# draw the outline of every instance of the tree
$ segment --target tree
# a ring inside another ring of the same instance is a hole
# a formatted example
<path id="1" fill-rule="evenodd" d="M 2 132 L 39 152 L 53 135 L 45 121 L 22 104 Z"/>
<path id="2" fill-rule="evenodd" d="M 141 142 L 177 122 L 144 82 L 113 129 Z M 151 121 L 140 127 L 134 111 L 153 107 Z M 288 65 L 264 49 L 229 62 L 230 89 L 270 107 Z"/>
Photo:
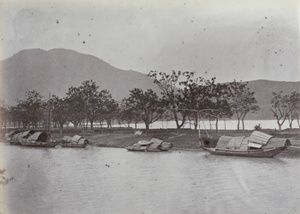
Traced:
<path id="1" fill-rule="evenodd" d="M 83 84 L 79 87 L 79 91 L 81 98 L 84 102 L 84 111 L 90 123 L 91 130 L 93 131 L 93 123 L 96 117 L 98 112 L 99 112 L 99 108 L 101 108 L 101 93 L 99 93 L 98 88 L 99 88 L 93 80 L 87 80 L 81 83 Z"/>
<path id="2" fill-rule="evenodd" d="M 142 89 L 134 88 L 136 89 L 130 90 L 130 91 L 129 97 L 125 100 L 128 104 L 128 106 L 126 106 L 140 116 L 141 120 L 143 120 L 145 124 L 146 130 L 147 134 L 148 133 L 150 124 L 151 124 L 159 119 L 164 112 L 165 111 L 161 108 L 162 106 L 161 101 L 158 97 L 156 93 L 151 89 L 149 89 L 145 92 L 144 93 Z"/>
<path id="3" fill-rule="evenodd" d="M 142 120 L 141 117 L 140 111 L 137 109 L 132 108 L 130 100 L 128 98 L 124 98 L 122 101 L 122 103 L 119 109 L 118 116 L 119 124 L 124 124 L 125 126 L 130 127 L 130 125 L 133 121 L 135 125 L 135 130 L 137 127 L 137 123 L 141 121 Z"/>
<path id="4" fill-rule="evenodd" d="M 6 131 L 8 119 L 9 113 L 9 107 L 5 104 L 4 100 L 0 100 L 0 120 L 2 124 L 1 124 L 5 129 Z"/>
<path id="5" fill-rule="evenodd" d="M 300 93 L 295 91 L 293 91 L 293 92 L 285 97 L 287 105 L 287 112 L 288 110 L 287 118 L 289 122 L 289 127 L 292 128 L 292 124 L 295 119 L 297 120 L 299 128 L 300 126 L 299 121 L 300 103 Z"/>
<path id="6" fill-rule="evenodd" d="M 61 135 L 63 130 L 63 125 L 67 123 L 68 108 L 67 103 L 65 98 L 60 98 L 55 95 L 52 95 L 51 99 L 48 101 L 49 103 L 50 108 L 52 112 L 52 118 L 53 122 L 57 123 L 59 127 Z"/>
<path id="7" fill-rule="evenodd" d="M 185 87 L 183 89 L 179 89 L 182 95 L 180 98 L 182 103 L 185 103 L 188 116 L 190 117 L 190 119 L 194 121 L 194 125 L 195 129 L 197 129 L 198 123 L 198 113 L 203 110 L 206 109 L 210 108 L 209 104 L 213 95 L 212 92 L 213 87 L 215 80 L 215 78 L 210 79 L 212 80 L 207 80 L 202 77 L 200 77 L 194 78 L 194 72 L 184 72 L 182 76 L 186 78 L 178 84 L 183 86 Z"/>
<path id="8" fill-rule="evenodd" d="M 111 127 L 112 127 L 112 120 L 114 119 L 118 109 L 118 104 L 112 97 L 112 96 L 108 90 L 101 90 L 99 94 L 99 103 L 100 101 L 98 108 L 98 118 L 100 121 L 100 122 L 104 120 L 106 121 L 108 128 Z"/>
<path id="9" fill-rule="evenodd" d="M 287 96 L 282 95 L 283 92 L 282 91 L 278 92 L 280 93 L 272 92 L 273 97 L 271 100 L 272 107 L 271 110 L 272 111 L 275 118 L 276 118 L 279 129 L 280 131 L 281 129 L 281 128 L 287 118 L 289 113 L 289 109 L 287 103 Z"/>
<path id="10" fill-rule="evenodd" d="M 42 97 L 37 91 L 33 90 L 25 92 L 25 100 L 17 100 L 18 104 L 17 105 L 17 110 L 18 110 L 22 120 L 23 126 L 25 129 L 30 123 L 33 127 L 37 127 L 39 121 L 41 120 L 42 116 L 44 103 L 42 99 Z"/>
<path id="11" fill-rule="evenodd" d="M 233 115 L 232 114 L 229 102 L 229 94 L 228 85 L 226 84 L 222 84 L 218 83 L 216 84 L 212 84 L 211 87 L 211 98 L 208 103 L 208 109 L 211 109 L 210 116 L 211 117 L 216 120 L 215 126 L 217 135 L 218 133 L 218 122 L 220 118 L 229 118 Z"/>
<path id="12" fill-rule="evenodd" d="M 161 95 L 162 93 L 163 99 L 164 107 L 172 112 L 174 119 L 176 123 L 177 129 L 179 129 L 184 125 L 188 112 L 189 111 L 184 110 L 182 110 L 187 108 L 186 103 L 181 94 L 178 88 L 179 84 L 179 80 L 182 75 L 182 74 L 181 70 L 176 72 L 173 70 L 171 75 L 164 73 L 165 72 L 151 71 L 149 72 L 148 76 L 151 77 L 161 90 Z"/>
<path id="13" fill-rule="evenodd" d="M 252 114 L 260 109 L 258 105 L 257 106 L 257 101 L 254 96 L 254 92 L 251 92 L 249 88 L 247 87 L 248 83 L 238 82 L 237 83 L 235 79 L 233 82 L 229 83 L 229 96 L 230 94 L 229 101 L 232 112 L 236 114 L 238 122 L 237 126 L 237 130 L 239 130 L 240 126 L 240 122 L 242 122 L 242 127 L 244 131 L 244 119 L 247 114 L 251 112 Z"/>
<path id="14" fill-rule="evenodd" d="M 65 98 L 65 102 L 67 106 L 67 112 L 66 116 L 68 121 L 70 121 L 74 126 L 76 130 L 77 126 L 85 119 L 84 104 L 84 102 L 81 96 L 79 88 L 73 87 L 68 88 L 67 97 Z"/>

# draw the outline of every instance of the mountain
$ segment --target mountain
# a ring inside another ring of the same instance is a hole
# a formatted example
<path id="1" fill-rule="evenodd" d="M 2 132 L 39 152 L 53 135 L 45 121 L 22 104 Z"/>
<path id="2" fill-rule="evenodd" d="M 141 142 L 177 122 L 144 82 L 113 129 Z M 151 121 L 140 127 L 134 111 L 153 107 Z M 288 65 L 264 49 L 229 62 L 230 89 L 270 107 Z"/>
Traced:
<path id="1" fill-rule="evenodd" d="M 114 67 L 98 58 L 90 55 L 82 54 L 72 50 L 60 49 L 54 49 L 47 51 L 39 49 L 30 49 L 21 51 L 0 63 L 0 67 L 2 67 L 2 78 L 3 82 L 1 91 L 3 91 L 2 98 L 9 104 L 16 104 L 15 99 L 23 99 L 26 91 L 31 90 L 35 90 L 42 94 L 45 98 L 49 98 L 49 92 L 60 97 L 65 97 L 69 87 L 73 86 L 78 87 L 85 80 L 92 80 L 96 82 L 100 89 L 108 89 L 116 100 L 121 100 L 129 94 L 129 90 L 136 88 L 146 89 L 151 88 L 158 93 L 158 87 L 153 84 L 153 80 L 148 77 L 144 74 L 130 70 L 122 70 Z"/>
<path id="2" fill-rule="evenodd" d="M 35 90 L 42 94 L 44 98 L 48 98 L 50 92 L 60 97 L 65 97 L 69 87 L 73 86 L 78 87 L 83 81 L 91 79 L 96 82 L 100 89 L 106 89 L 110 91 L 114 99 L 119 101 L 128 96 L 130 90 L 137 88 L 145 89 L 152 88 L 155 92 L 160 93 L 159 89 L 147 75 L 135 71 L 118 69 L 96 57 L 90 55 L 82 54 L 72 50 L 60 49 L 54 49 L 47 51 L 39 49 L 22 50 L 10 58 L 0 62 L 2 81 L 0 90 L 2 93 L 0 99 L 4 99 L 7 104 L 12 105 L 16 104 L 16 99 L 24 99 L 24 92 L 31 90 Z M 250 90 L 255 92 L 255 96 L 261 109 L 260 111 L 254 114 L 248 114 L 246 119 L 275 119 L 269 110 L 271 107 L 272 92 L 277 92 L 282 91 L 285 93 L 290 93 L 293 91 L 300 91 L 300 82 L 289 82 L 261 80 L 255 80 L 248 83 Z"/>
<path id="3" fill-rule="evenodd" d="M 249 87 L 251 91 L 255 92 L 254 96 L 258 102 L 260 109 L 257 113 L 253 114 L 248 114 L 245 119 L 274 119 L 274 117 L 271 111 L 270 110 L 271 106 L 272 92 L 276 92 L 277 93 L 283 90 L 283 94 L 289 94 L 294 91 L 300 92 L 300 82 L 290 82 L 278 81 L 260 80 L 256 80 L 254 81 L 249 81 L 248 83 L 248 87 Z"/>

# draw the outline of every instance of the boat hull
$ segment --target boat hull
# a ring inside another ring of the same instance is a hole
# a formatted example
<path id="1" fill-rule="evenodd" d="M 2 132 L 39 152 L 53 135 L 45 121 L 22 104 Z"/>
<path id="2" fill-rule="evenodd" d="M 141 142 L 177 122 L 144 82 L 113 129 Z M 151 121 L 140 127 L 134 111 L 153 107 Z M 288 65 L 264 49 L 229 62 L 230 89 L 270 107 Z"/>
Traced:
<path id="1" fill-rule="evenodd" d="M 161 152 L 168 151 L 168 149 L 137 149 L 135 148 L 127 147 L 125 148 L 129 151 L 140 152 Z"/>
<path id="2" fill-rule="evenodd" d="M 30 147 L 41 147 L 52 148 L 56 146 L 58 144 L 56 143 L 52 143 L 42 142 L 40 143 L 26 143 L 20 144 L 21 146 Z"/>
<path id="3" fill-rule="evenodd" d="M 240 157 L 250 157 L 267 158 L 271 158 L 285 150 L 287 147 L 266 148 L 262 149 L 254 150 L 248 150 L 244 151 L 240 150 L 221 149 L 211 148 L 201 147 L 206 151 L 214 155 L 237 156 Z"/>
<path id="4" fill-rule="evenodd" d="M 71 148 L 86 148 L 87 145 L 85 144 L 61 144 L 62 147 Z"/>

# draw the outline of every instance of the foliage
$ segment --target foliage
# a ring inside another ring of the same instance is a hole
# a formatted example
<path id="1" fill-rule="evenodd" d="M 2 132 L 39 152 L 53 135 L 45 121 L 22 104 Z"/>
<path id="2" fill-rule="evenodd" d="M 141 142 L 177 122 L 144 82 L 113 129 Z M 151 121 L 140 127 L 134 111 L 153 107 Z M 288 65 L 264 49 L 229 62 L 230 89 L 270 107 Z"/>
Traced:
<path id="1" fill-rule="evenodd" d="M 97 118 L 100 122 L 105 119 L 110 127 L 111 121 L 113 118 L 113 114 L 116 110 L 118 106 L 115 100 L 113 100 L 111 95 L 108 90 L 99 91 L 99 86 L 97 86 L 95 81 L 91 80 L 86 80 L 78 87 L 73 87 L 69 88 L 69 92 L 67 94 L 67 101 L 69 110 L 70 110 L 68 119 L 72 122 L 75 126 L 79 124 L 86 118 L 89 120 L 90 124 L 91 130 L 93 130 L 93 123 Z"/>
<path id="2" fill-rule="evenodd" d="M 261 124 L 258 124 L 254 126 L 254 130 L 259 131 L 262 129 Z"/>
<path id="3" fill-rule="evenodd" d="M 298 126 L 300 127 L 299 119 L 300 117 L 300 93 L 298 92 L 294 91 L 290 94 L 286 95 L 285 100 L 286 98 L 287 106 L 287 112 L 288 110 L 287 118 L 289 122 L 289 127 L 292 128 L 292 124 L 294 120 L 297 120 Z"/>
<path id="4" fill-rule="evenodd" d="M 164 112 L 164 110 L 162 107 L 162 103 L 161 99 L 159 99 L 156 93 L 151 89 L 149 89 L 145 92 L 144 93 L 142 89 L 134 88 L 136 89 L 131 90 L 128 98 L 124 99 L 123 101 L 126 107 L 126 111 L 131 113 L 136 117 L 134 118 L 139 118 L 143 121 L 144 121 L 146 128 L 147 132 L 149 129 L 149 125 L 158 120 Z"/>
<path id="5" fill-rule="evenodd" d="M 1 124 L 6 130 L 9 114 L 9 107 L 5 104 L 4 100 L 0 100 L 0 120 L 2 124 Z"/>
<path id="6" fill-rule="evenodd" d="M 68 90 L 66 99 L 65 100 L 67 108 L 67 112 L 66 116 L 69 122 L 73 123 L 74 127 L 76 128 L 85 118 L 84 106 L 84 102 L 80 94 L 80 92 L 79 88 L 74 87 L 70 87 Z"/>
<path id="7" fill-rule="evenodd" d="M 63 125 L 67 123 L 68 119 L 67 114 L 68 116 L 68 109 L 67 102 L 65 98 L 60 98 L 55 95 L 52 95 L 51 99 L 48 102 L 48 104 L 51 110 L 52 114 L 52 120 L 59 125 L 61 132 L 63 128 Z"/>
<path id="8" fill-rule="evenodd" d="M 42 99 L 42 97 L 37 91 L 34 90 L 25 92 L 25 100 L 17 100 L 18 104 L 14 110 L 17 111 L 18 116 L 19 116 L 21 121 L 24 128 L 31 124 L 33 127 L 37 127 L 38 123 L 42 118 L 42 115 L 44 107 L 44 103 Z"/>
<path id="9" fill-rule="evenodd" d="M 272 107 L 271 110 L 272 111 L 275 118 L 276 118 L 279 129 L 280 131 L 283 124 L 287 118 L 289 113 L 289 109 L 287 103 L 287 95 L 283 95 L 282 93 L 284 92 L 280 91 L 279 93 L 273 92 L 272 93 L 273 97 L 271 100 Z"/>
<path id="10" fill-rule="evenodd" d="M 247 87 L 248 83 L 238 82 L 235 79 L 234 81 L 228 84 L 229 96 L 229 102 L 232 113 L 234 113 L 237 117 L 238 122 L 237 126 L 237 130 L 239 130 L 240 126 L 240 122 L 242 122 L 242 127 L 244 131 L 244 120 L 246 115 L 251 112 L 253 113 L 259 110 L 260 109 L 258 105 L 257 106 L 257 101 L 254 96 L 254 92 L 251 92 L 249 88 Z"/>
<path id="11" fill-rule="evenodd" d="M 118 108 L 118 104 L 112 97 L 112 96 L 108 90 L 101 90 L 99 94 L 99 101 L 100 103 L 98 107 L 98 113 L 97 113 L 99 121 L 103 121 L 104 119 L 107 123 L 107 126 L 110 127 L 112 126 L 112 120 L 115 119 L 115 115 L 117 114 Z"/>
<path id="12" fill-rule="evenodd" d="M 180 71 L 175 72 L 174 70 L 173 70 L 171 75 L 167 74 L 163 72 L 154 71 L 150 71 L 148 75 L 150 77 L 153 79 L 155 84 L 161 89 L 161 93 L 163 97 L 162 100 L 163 98 L 164 107 L 172 112 L 173 116 L 174 119 L 176 123 L 177 129 L 179 129 L 184 125 L 186 118 L 189 112 L 183 109 L 187 109 L 186 101 L 183 96 L 181 92 L 178 88 L 180 81 L 180 77 L 182 76 L 182 72 Z"/>

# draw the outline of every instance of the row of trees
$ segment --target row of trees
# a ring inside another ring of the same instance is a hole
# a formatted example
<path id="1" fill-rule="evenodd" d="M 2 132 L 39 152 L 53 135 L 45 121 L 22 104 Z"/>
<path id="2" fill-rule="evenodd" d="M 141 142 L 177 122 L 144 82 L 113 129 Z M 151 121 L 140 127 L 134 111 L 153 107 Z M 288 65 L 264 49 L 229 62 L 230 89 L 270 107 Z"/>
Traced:
<path id="1" fill-rule="evenodd" d="M 279 129 L 280 130 L 285 121 L 288 121 L 290 129 L 291 128 L 292 128 L 293 121 L 296 120 L 298 124 L 299 128 L 300 126 L 300 119 L 299 121 L 300 115 L 300 93 L 295 91 L 289 94 L 285 94 L 284 96 L 282 91 L 281 91 L 277 93 L 274 92 L 272 93 L 273 97 L 271 101 L 272 105 L 272 109 L 271 110 L 275 118 L 276 118 Z"/>
<path id="2" fill-rule="evenodd" d="M 49 100 L 44 101 L 42 96 L 36 91 L 26 91 L 24 100 L 17 100 L 17 105 L 9 107 L 4 104 L 4 102 L 0 103 L 3 127 L 6 127 L 8 122 L 12 123 L 15 127 L 21 127 L 26 128 L 29 126 L 35 127 L 42 126 L 46 127 L 48 118 L 51 116 L 52 122 L 62 130 L 65 124 L 72 123 L 75 128 L 79 125 L 93 130 L 96 120 L 102 127 L 105 122 L 109 128 L 114 121 L 127 126 L 133 123 L 136 124 L 143 121 L 147 131 L 151 124 L 158 120 L 174 120 L 178 129 L 182 128 L 185 123 L 190 122 L 196 129 L 201 119 L 215 120 L 216 130 L 218 129 L 218 121 L 223 118 L 231 118 L 234 114 L 238 120 L 237 129 L 244 128 L 244 120 L 246 115 L 251 112 L 255 112 L 259 110 L 254 94 L 247 86 L 248 83 L 234 81 L 227 84 L 216 83 L 216 79 L 214 78 L 207 80 L 201 77 L 195 77 L 193 72 L 186 72 L 174 71 L 170 74 L 154 71 L 150 71 L 148 75 L 161 90 L 161 95 L 157 95 L 151 88 L 146 91 L 136 88 L 130 91 L 129 96 L 125 98 L 119 103 L 114 99 L 108 90 L 99 90 L 99 86 L 92 80 L 85 81 L 78 87 L 69 87 L 66 97 L 60 98 L 54 94 Z M 272 111 L 277 120 L 280 130 L 284 120 L 289 120 L 291 126 L 292 121 L 296 119 L 299 123 L 299 111 L 299 93 L 295 92 L 290 95 L 273 94 L 272 105 Z"/>

